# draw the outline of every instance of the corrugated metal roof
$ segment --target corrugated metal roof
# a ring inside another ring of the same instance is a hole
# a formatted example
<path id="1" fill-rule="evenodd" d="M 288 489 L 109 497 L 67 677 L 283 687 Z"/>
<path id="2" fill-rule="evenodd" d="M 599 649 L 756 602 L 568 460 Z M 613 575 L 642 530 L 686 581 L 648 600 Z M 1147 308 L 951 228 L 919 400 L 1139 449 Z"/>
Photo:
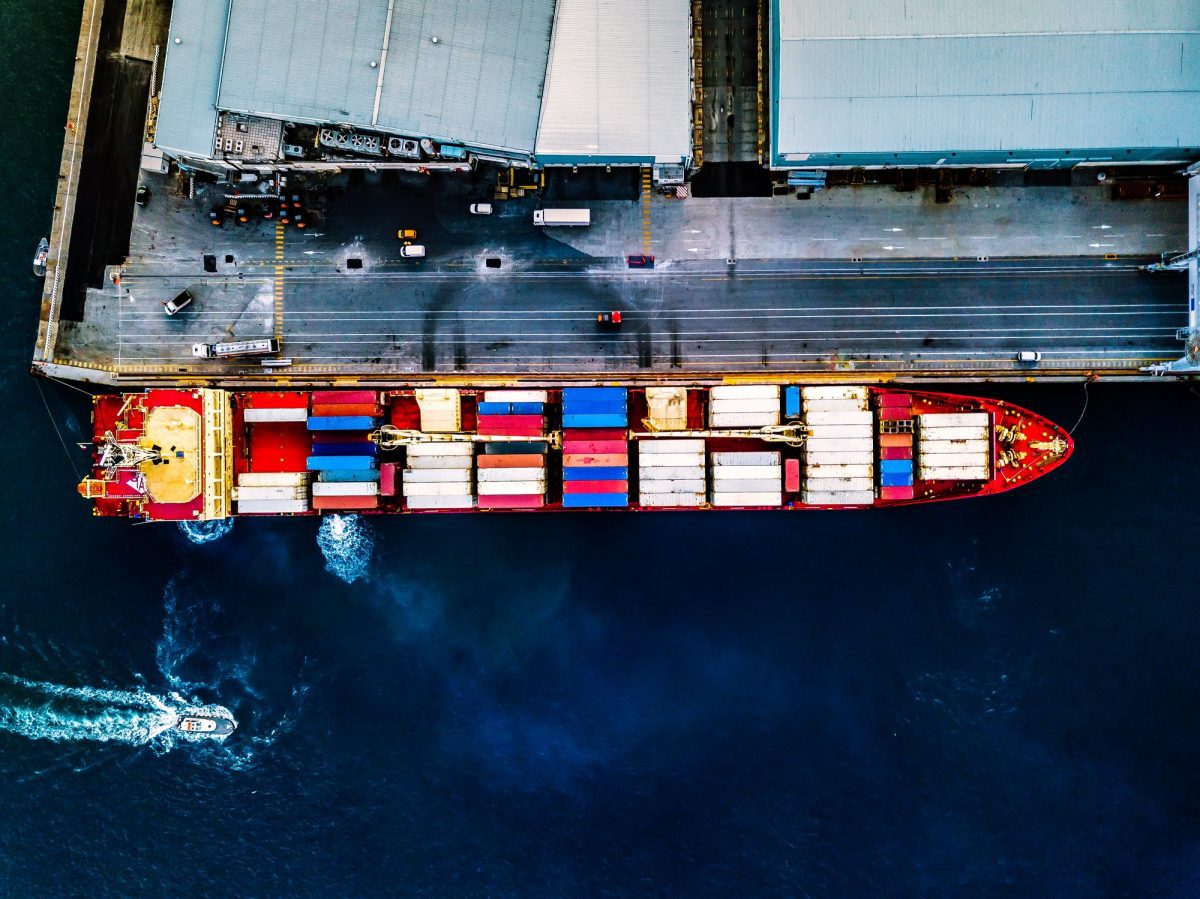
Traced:
<path id="1" fill-rule="evenodd" d="M 537 156 L 575 159 L 628 157 L 676 163 L 691 156 L 690 105 L 690 22 L 688 0 L 559 0 L 536 147 Z"/>
<path id="2" fill-rule="evenodd" d="M 172 11 L 154 143 L 160 148 L 194 156 L 208 156 L 212 153 L 217 117 L 216 103 L 222 56 L 230 0 L 174 0 Z"/>
<path id="3" fill-rule="evenodd" d="M 388 30 L 388 0 L 233 0 L 218 103 L 224 109 L 319 123 L 348 123 L 383 131 L 521 152 L 533 151 L 555 0 L 395 0 Z M 386 61 L 382 52 L 386 33 L 388 47 Z"/>
<path id="4" fill-rule="evenodd" d="M 1058 0 L 1014 0 L 1001 4 L 938 2 L 934 0 L 772 0 L 775 45 L 773 107 L 776 154 L 1007 150 L 1011 149 L 1195 147 L 1200 144 L 1200 4 L 1173 0 Z"/>

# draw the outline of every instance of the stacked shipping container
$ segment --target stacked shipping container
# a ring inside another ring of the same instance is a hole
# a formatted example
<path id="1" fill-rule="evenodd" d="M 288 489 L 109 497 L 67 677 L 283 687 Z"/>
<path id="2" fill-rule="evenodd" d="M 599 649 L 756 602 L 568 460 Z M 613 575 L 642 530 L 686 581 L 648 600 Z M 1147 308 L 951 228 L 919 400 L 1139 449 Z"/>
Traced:
<path id="1" fill-rule="evenodd" d="M 814 387 L 800 388 L 804 420 L 810 433 L 805 443 L 805 462 L 802 498 L 805 503 L 821 505 L 868 505 L 874 503 L 874 415 L 869 408 L 869 389 L 861 386 L 839 387 Z"/>
<path id="2" fill-rule="evenodd" d="M 594 388 L 566 388 L 562 389 L 563 461 L 563 508 L 628 506 L 628 471 L 627 394 L 625 388 Z"/>
<path id="3" fill-rule="evenodd" d="M 232 493 L 239 514 L 291 514 L 307 512 L 309 508 L 309 484 L 311 477 L 307 471 L 248 471 L 237 474 Z M 300 430 L 304 428 L 308 417 L 308 397 L 304 394 L 275 393 L 251 396 L 247 401 L 250 405 L 243 409 L 243 423 L 257 432 Z M 273 467 L 284 461 L 283 454 L 262 461 Z M 272 440 L 273 444 L 282 441 Z"/>
<path id="4" fill-rule="evenodd" d="M 317 510 L 341 511 L 377 509 L 380 501 L 380 472 L 376 463 L 377 445 L 370 440 L 370 433 L 379 426 L 383 413 L 377 392 L 370 390 L 354 391 L 317 391 L 311 394 L 312 407 L 306 424 L 312 435 L 312 452 L 307 461 L 308 471 L 317 473 L 317 481 L 312 484 L 312 509 Z"/>
<path id="5" fill-rule="evenodd" d="M 780 388 L 776 385 L 749 385 L 745 386 L 717 386 L 710 389 L 709 424 L 711 428 L 755 428 L 778 425 L 780 420 Z"/>
<path id="6" fill-rule="evenodd" d="M 782 502 L 782 470 L 781 455 L 778 451 L 712 452 L 712 504 L 717 507 L 746 506 L 779 506 Z"/>
<path id="7" fill-rule="evenodd" d="M 705 443 L 704 439 L 643 439 L 638 441 L 638 463 L 639 503 L 647 507 L 700 507 L 706 500 Z"/>
<path id="8" fill-rule="evenodd" d="M 433 442 L 416 444 L 406 447 L 406 466 L 402 478 L 402 493 L 408 509 L 460 509 L 473 508 L 472 472 L 475 446 L 468 442 Z"/>
<path id="9" fill-rule="evenodd" d="M 911 395 L 907 393 L 881 393 L 878 400 L 879 454 L 879 497 L 885 500 L 908 500 L 914 497 L 913 443 Z"/>
<path id="10" fill-rule="evenodd" d="M 488 442 L 484 444 L 484 454 L 477 457 L 478 504 L 479 508 L 502 509 L 537 508 L 545 505 L 546 483 L 546 443 L 539 441 Z M 549 398 L 546 391 L 524 390 L 486 391 L 477 408 L 479 434 L 517 438 L 542 436 L 545 432 L 545 408 Z"/>
<path id="11" fill-rule="evenodd" d="M 957 480 L 988 480 L 991 475 L 991 421 L 988 412 L 978 413 L 932 413 L 919 416 L 918 473 L 922 480 L 942 481 Z"/>

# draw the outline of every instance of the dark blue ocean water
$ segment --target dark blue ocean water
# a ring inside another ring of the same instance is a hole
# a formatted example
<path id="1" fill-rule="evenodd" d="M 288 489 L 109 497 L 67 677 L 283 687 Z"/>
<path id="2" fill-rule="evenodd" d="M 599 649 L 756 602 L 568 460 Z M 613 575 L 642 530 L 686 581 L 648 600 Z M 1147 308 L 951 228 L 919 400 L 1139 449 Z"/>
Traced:
<path id="1" fill-rule="evenodd" d="M 0 271 L 6 272 L 0 345 L 4 469 L 0 516 L 0 764 L 0 895 L 641 896 L 1192 896 L 1200 894 L 1197 517 L 1200 397 L 1180 385 L 1093 386 L 1076 457 L 1063 471 L 1008 497 L 883 514 L 478 516 L 378 521 L 325 547 L 348 582 L 328 569 L 315 522 L 239 522 L 221 541 L 197 546 L 174 528 L 92 521 L 55 427 L 69 446 L 87 430 L 77 393 L 27 377 L 40 285 L 26 274 L 33 246 L 48 225 L 74 45 L 77 2 L 0 3 L 0 160 L 6 214 L 0 222 Z M 242 725 L 222 748 L 144 741 L 133 725 L 168 694 L 229 705 Z M 1080 386 L 993 389 L 1069 425 L 1082 409 Z"/>

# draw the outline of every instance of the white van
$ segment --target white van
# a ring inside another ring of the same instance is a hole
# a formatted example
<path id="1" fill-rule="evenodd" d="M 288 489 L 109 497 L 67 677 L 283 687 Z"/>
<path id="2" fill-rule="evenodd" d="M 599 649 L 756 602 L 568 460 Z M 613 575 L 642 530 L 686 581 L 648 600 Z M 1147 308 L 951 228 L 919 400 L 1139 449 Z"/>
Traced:
<path id="1" fill-rule="evenodd" d="M 173 316 L 193 302 L 194 297 L 187 289 L 183 290 L 170 300 L 163 303 L 165 313 L 169 316 Z"/>
<path id="2" fill-rule="evenodd" d="M 493 210 L 492 204 L 488 203 L 479 203 L 475 204 L 471 204 L 469 210 L 471 214 L 480 215 L 488 215 L 492 214 Z"/>
<path id="3" fill-rule="evenodd" d="M 420 258 L 426 255 L 425 245 L 413 244 L 401 246 L 400 251 L 401 258 Z"/>

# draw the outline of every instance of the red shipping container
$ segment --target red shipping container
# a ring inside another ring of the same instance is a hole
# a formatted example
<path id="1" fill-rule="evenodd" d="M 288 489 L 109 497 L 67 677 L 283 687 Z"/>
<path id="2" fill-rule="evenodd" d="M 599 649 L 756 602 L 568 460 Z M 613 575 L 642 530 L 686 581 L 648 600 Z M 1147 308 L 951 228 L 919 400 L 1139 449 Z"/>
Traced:
<path id="1" fill-rule="evenodd" d="M 371 496 L 312 496 L 312 509 L 317 510 L 365 510 L 378 508 L 379 502 L 379 495 Z"/>
<path id="2" fill-rule="evenodd" d="M 785 459 L 784 464 L 785 486 L 785 492 L 798 492 L 800 489 L 800 459 Z"/>
<path id="3" fill-rule="evenodd" d="M 880 498 L 884 500 L 905 500 L 914 498 L 914 487 L 910 486 L 882 486 L 880 489 Z"/>
<path id="4" fill-rule="evenodd" d="M 485 454 L 476 456 L 477 465 L 479 469 L 500 468 L 527 468 L 540 469 L 544 467 L 544 461 L 545 457 L 541 454 Z"/>
<path id="5" fill-rule="evenodd" d="M 911 446 L 880 446 L 880 460 L 911 460 L 913 455 Z"/>
<path id="6" fill-rule="evenodd" d="M 562 452 L 570 455 L 585 454 L 601 454 L 628 453 L 628 443 L 624 440 L 593 440 L 587 441 L 570 439 L 563 443 Z"/>
<path id="7" fill-rule="evenodd" d="M 585 454 L 563 455 L 563 467 L 628 467 L 628 455 L 624 453 L 619 454 Z"/>
<path id="8" fill-rule="evenodd" d="M 479 496 L 476 501 L 478 508 L 486 509 L 529 508 L 540 508 L 546 503 L 543 495 L 537 495 L 487 495 Z"/>
<path id="9" fill-rule="evenodd" d="M 544 430 L 544 418 L 539 415 L 479 415 L 477 423 L 478 433 L 486 435 L 511 436 L 534 436 L 541 435 Z"/>
<path id="10" fill-rule="evenodd" d="M 313 416 L 359 416 L 380 417 L 383 413 L 382 407 L 377 404 L 368 403 L 360 404 L 344 404 L 340 405 L 326 404 L 313 404 L 311 414 Z"/>
<path id="11" fill-rule="evenodd" d="M 398 464 L 393 462 L 380 463 L 380 494 L 383 496 L 394 496 L 396 492 L 396 476 Z"/>
<path id="12" fill-rule="evenodd" d="M 912 411 L 910 406 L 892 406 L 884 407 L 879 410 L 879 417 L 883 420 L 899 420 L 912 418 Z"/>
<path id="13" fill-rule="evenodd" d="M 881 447 L 891 447 L 904 446 L 911 447 L 913 444 L 913 434 L 909 433 L 901 434 L 881 434 L 879 438 Z"/>
<path id="14" fill-rule="evenodd" d="M 366 403 L 377 404 L 379 396 L 376 390 L 336 390 L 334 391 L 314 391 L 311 395 L 311 401 L 313 405 L 321 405 L 325 404 L 336 405 Z"/>
<path id="15" fill-rule="evenodd" d="M 578 480 L 576 481 L 564 481 L 562 485 L 564 494 L 591 494 L 628 493 L 628 480 Z"/>
<path id="16" fill-rule="evenodd" d="M 309 395 L 305 393 L 286 393 L 268 392 L 264 393 L 243 394 L 245 401 L 244 407 L 261 409 L 266 408 L 309 408 Z"/>
<path id="17" fill-rule="evenodd" d="M 910 394 L 906 393 L 883 393 L 879 395 L 879 407 L 902 406 L 911 406 L 912 398 Z"/>
<path id="18" fill-rule="evenodd" d="M 563 430 L 563 441 L 593 441 L 626 440 L 628 432 L 623 428 L 572 428 Z"/>

